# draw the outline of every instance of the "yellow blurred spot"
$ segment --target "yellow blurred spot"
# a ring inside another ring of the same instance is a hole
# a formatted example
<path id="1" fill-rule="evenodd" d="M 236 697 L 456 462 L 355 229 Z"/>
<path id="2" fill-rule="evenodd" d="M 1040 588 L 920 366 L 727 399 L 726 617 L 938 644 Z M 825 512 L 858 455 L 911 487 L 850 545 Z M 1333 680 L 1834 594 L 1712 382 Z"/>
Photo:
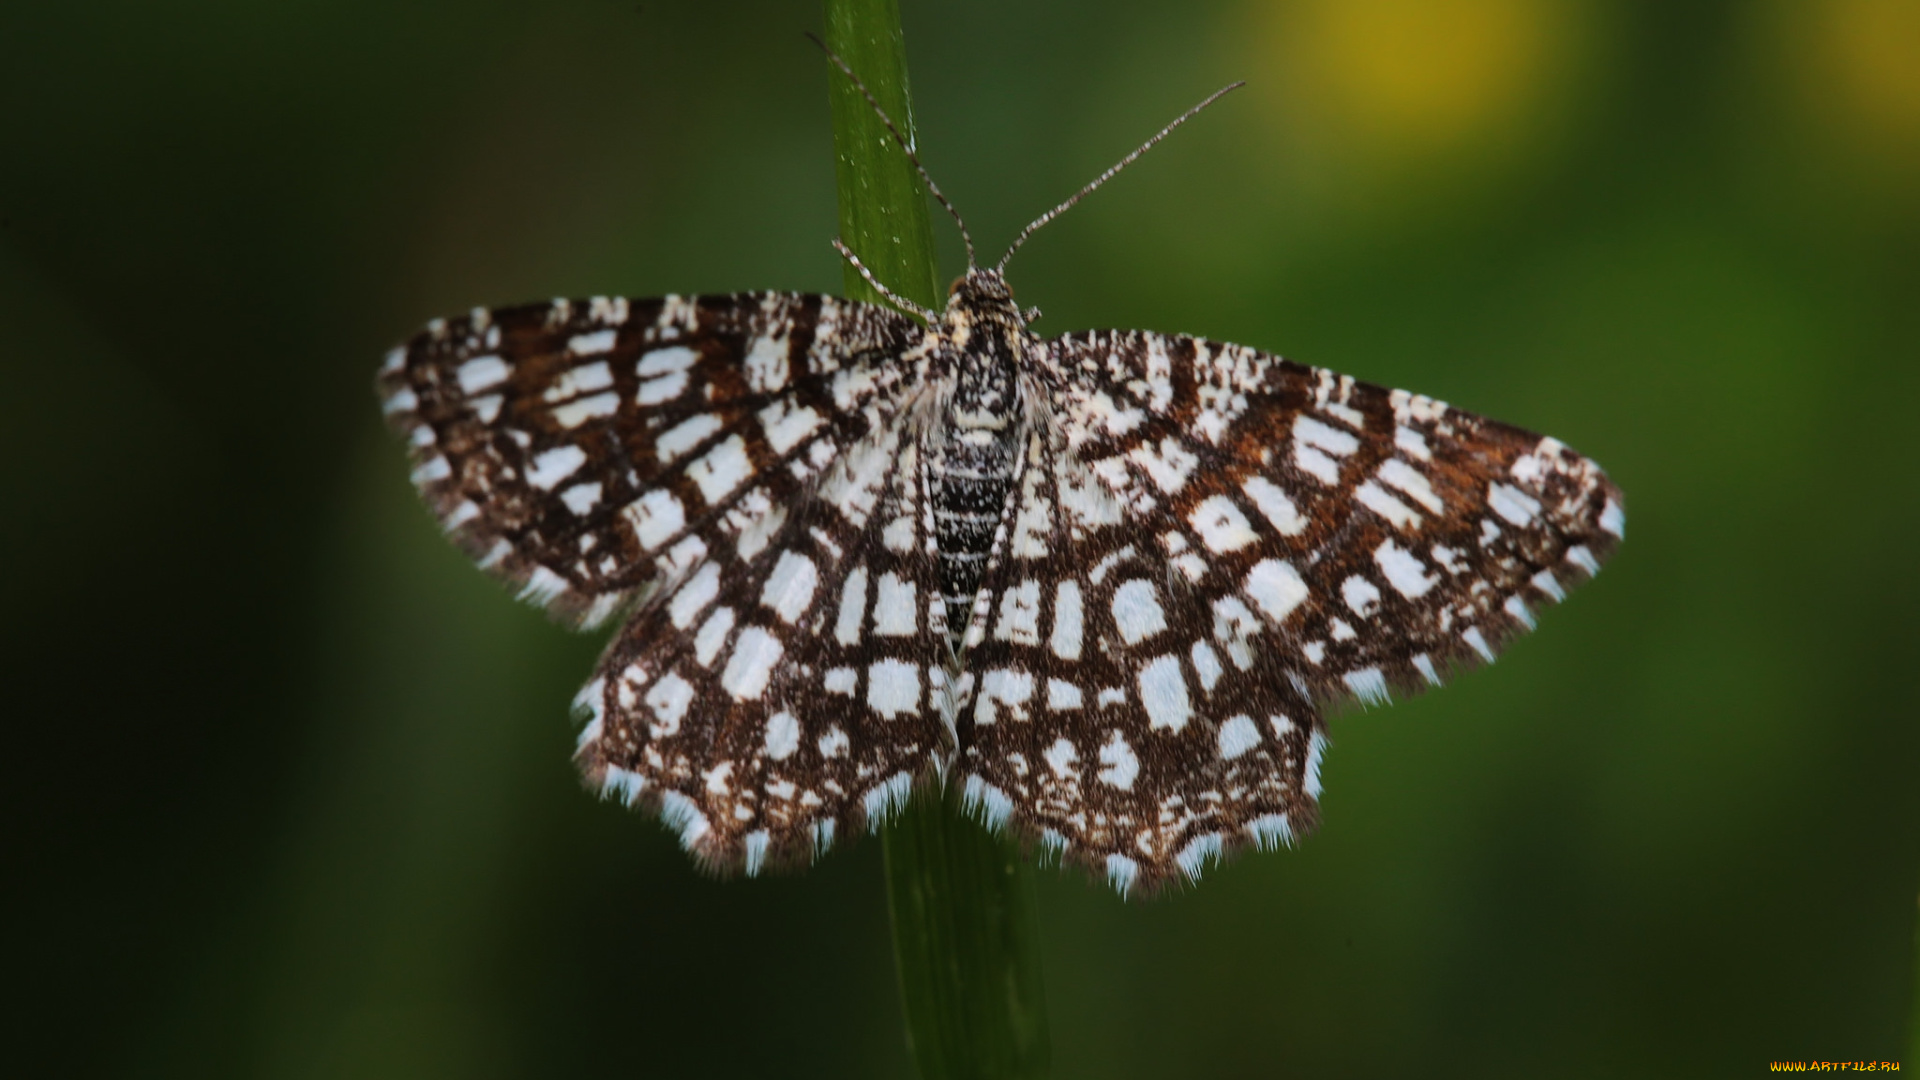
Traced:
<path id="1" fill-rule="evenodd" d="M 1296 0 L 1265 5 L 1258 41 L 1260 67 L 1275 73 L 1293 123 L 1305 122 L 1351 150 L 1394 158 L 1420 157 L 1467 148 L 1513 126 L 1538 98 L 1563 47 L 1570 3 L 1552 0 Z"/>
<path id="2" fill-rule="evenodd" d="M 1856 133 L 1869 138 L 1920 139 L 1920 0 L 1824 0 L 1807 13 L 1794 29 L 1804 34 L 1816 93 L 1856 128 Z"/>

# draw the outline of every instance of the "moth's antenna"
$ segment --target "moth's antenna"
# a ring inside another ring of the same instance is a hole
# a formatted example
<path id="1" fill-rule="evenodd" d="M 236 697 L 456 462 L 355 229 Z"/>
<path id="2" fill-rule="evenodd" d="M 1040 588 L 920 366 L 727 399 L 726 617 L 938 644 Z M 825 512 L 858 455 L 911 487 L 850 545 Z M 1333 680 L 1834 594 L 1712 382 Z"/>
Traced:
<path id="1" fill-rule="evenodd" d="M 1170 123 L 1154 136 L 1100 175 L 1072 196 L 1025 227 L 995 266 L 994 273 L 1002 273 L 1009 260 L 1031 234 L 1072 207 L 1081 199 L 1099 187 L 1154 146 L 1179 126 L 1228 93 L 1245 85 L 1245 81 L 1237 81 L 1217 91 Z"/>
<path id="2" fill-rule="evenodd" d="M 809 32 L 805 33 L 850 80 L 880 119 L 918 173 L 930 192 L 956 222 L 966 248 L 968 270 L 974 269 L 976 264 L 974 244 L 960 214 L 939 189 L 912 147 L 875 97 L 849 65 L 818 37 Z"/>
<path id="3" fill-rule="evenodd" d="M 869 268 L 837 237 L 831 241 L 837 252 L 855 268 L 862 278 L 884 298 L 902 310 L 918 316 L 931 325 L 939 320 L 939 314 L 894 293 L 875 277 Z"/>

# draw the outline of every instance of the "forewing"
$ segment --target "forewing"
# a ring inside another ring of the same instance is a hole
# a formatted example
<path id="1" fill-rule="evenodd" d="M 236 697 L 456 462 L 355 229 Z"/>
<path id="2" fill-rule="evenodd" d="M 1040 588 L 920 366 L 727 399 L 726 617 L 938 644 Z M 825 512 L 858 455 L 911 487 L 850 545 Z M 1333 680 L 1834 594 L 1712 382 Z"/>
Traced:
<path id="1" fill-rule="evenodd" d="M 717 537 L 750 553 L 767 546 L 773 509 L 793 499 L 844 451 L 888 423 L 919 374 L 894 359 L 921 335 L 917 323 L 885 309 L 814 294 L 746 293 L 712 296 L 566 301 L 473 312 L 466 317 L 436 321 L 388 357 L 377 383 L 390 424 L 411 444 L 414 483 L 452 537 L 486 569 L 571 624 L 597 625 L 638 597 L 655 579 L 674 580 L 699 561 L 694 549 Z"/>
<path id="2" fill-rule="evenodd" d="M 1451 668 L 1491 660 L 1508 640 L 1532 626 L 1534 608 L 1596 572 L 1622 535 L 1621 495 L 1596 464 L 1558 443 L 1439 403 L 1235 346 L 1153 333 L 1095 333 L 1057 338 L 1031 390 L 1059 480 L 1050 508 L 1023 491 L 1004 560 L 989 583 L 996 608 L 1032 574 L 1054 591 L 1074 580 L 1082 594 L 1083 655 L 1077 668 L 1041 647 L 1062 624 L 1058 611 L 1041 610 L 1037 642 L 1021 653 L 985 634 L 977 667 L 1004 662 L 1080 687 L 1085 702 L 1116 686 L 1125 699 L 1058 725 L 1080 757 L 1117 731 L 1143 765 L 1126 797 L 1095 784 L 1047 809 L 1041 795 L 1008 796 L 1008 810 L 1035 831 L 1053 829 L 1080 860 L 1106 866 L 1123 887 L 1134 873 L 1147 883 L 1195 873 L 1207 857 L 1242 843 L 1289 837 L 1313 823 L 1320 721 L 1314 707 L 1354 696 L 1368 702 L 1439 681 Z M 1049 781 L 1028 750 L 1063 737 L 1048 732 L 1014 740 L 1011 727 L 980 728 L 968 750 L 968 767 L 984 787 L 1003 789 L 1021 772 Z M 1022 567 L 1022 522 L 1049 517 L 1047 540 Z M 1154 722 L 1184 712 L 1185 723 Z"/>

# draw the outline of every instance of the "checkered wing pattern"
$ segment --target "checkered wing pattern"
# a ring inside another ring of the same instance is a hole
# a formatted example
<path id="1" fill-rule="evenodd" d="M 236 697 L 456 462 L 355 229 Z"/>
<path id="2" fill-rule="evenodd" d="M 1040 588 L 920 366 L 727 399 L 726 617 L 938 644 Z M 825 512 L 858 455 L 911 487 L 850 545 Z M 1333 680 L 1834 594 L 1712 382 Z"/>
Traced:
<path id="1" fill-rule="evenodd" d="M 1440 682 L 1451 670 L 1486 661 L 1534 623 L 1533 609 L 1595 572 L 1623 533 L 1620 494 L 1597 466 L 1558 443 L 1433 402 L 1237 346 L 1153 333 L 1093 333 L 1055 338 L 1028 392 L 1040 410 L 969 639 L 970 694 L 959 716 L 964 794 L 981 812 L 1106 873 L 1121 890 L 1192 877 L 1232 847 L 1284 843 L 1316 821 L 1325 707 L 1349 698 L 1371 703 Z"/>
<path id="2" fill-rule="evenodd" d="M 931 514 L 919 448 L 902 434 L 911 422 L 886 427 L 831 466 L 815 494 L 786 513 L 763 554 L 711 541 L 694 569 L 624 626 L 577 703 L 589 718 L 580 740 L 579 760 L 590 783 L 629 804 L 657 806 L 695 856 L 711 868 L 757 873 L 763 865 L 803 863 L 851 829 L 879 825 L 952 750 L 952 733 L 942 720 L 949 650 L 931 540 Z"/>
<path id="3" fill-rule="evenodd" d="M 659 809 L 701 861 L 724 870 L 803 860 L 843 830 L 879 820 L 952 742 L 932 702 L 948 655 L 913 423 L 927 373 L 904 358 L 923 333 L 917 323 L 884 309 L 810 294 L 755 293 L 649 300 L 593 299 L 499 309 L 434 323 L 389 357 L 378 382 L 390 422 L 412 444 L 413 480 L 450 535 L 484 567 L 566 622 L 590 628 L 629 608 L 634 612 L 575 704 L 588 720 L 577 753 L 588 783 L 625 802 Z"/>
<path id="4" fill-rule="evenodd" d="M 453 539 L 486 569 L 567 623 L 597 627 L 660 581 L 677 580 L 720 544 L 751 558 L 766 549 L 787 505 L 846 448 L 876 433 L 900 408 L 916 374 L 896 359 L 921 334 L 917 324 L 888 310 L 828 297 L 785 292 L 638 300 L 598 298 L 472 312 L 465 318 L 438 320 L 388 356 L 377 385 L 390 424 L 410 442 L 414 483 Z"/>

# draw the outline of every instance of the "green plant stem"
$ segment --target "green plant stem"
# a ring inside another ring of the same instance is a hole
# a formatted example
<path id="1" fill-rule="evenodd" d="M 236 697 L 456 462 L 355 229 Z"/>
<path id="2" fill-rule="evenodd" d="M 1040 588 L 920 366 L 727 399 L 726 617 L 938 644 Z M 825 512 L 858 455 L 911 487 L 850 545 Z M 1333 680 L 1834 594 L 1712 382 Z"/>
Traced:
<path id="1" fill-rule="evenodd" d="M 896 962 L 910 1050 L 925 1080 L 1043 1077 L 1050 1057 L 1031 870 L 1009 845 L 961 815 L 951 800 L 924 791 L 884 834 L 885 870 Z M 925 307 L 936 307 L 940 290 L 926 190 L 906 158 L 859 92 L 838 69 L 828 64 L 842 239 L 890 290 Z M 912 139 L 912 118 L 897 0 L 826 0 L 826 42 L 860 77 L 907 137 Z M 878 303 L 878 294 L 848 265 L 845 290 L 853 298 Z"/>
<path id="2" fill-rule="evenodd" d="M 926 308 L 937 308 L 941 290 L 926 188 L 882 122 L 849 79 L 829 62 L 829 97 L 832 113 L 841 239 L 891 291 Z M 826 0 L 825 43 L 849 65 L 907 137 L 912 140 L 913 123 L 897 0 Z M 881 296 L 847 263 L 843 269 L 848 297 L 880 304 Z"/>

